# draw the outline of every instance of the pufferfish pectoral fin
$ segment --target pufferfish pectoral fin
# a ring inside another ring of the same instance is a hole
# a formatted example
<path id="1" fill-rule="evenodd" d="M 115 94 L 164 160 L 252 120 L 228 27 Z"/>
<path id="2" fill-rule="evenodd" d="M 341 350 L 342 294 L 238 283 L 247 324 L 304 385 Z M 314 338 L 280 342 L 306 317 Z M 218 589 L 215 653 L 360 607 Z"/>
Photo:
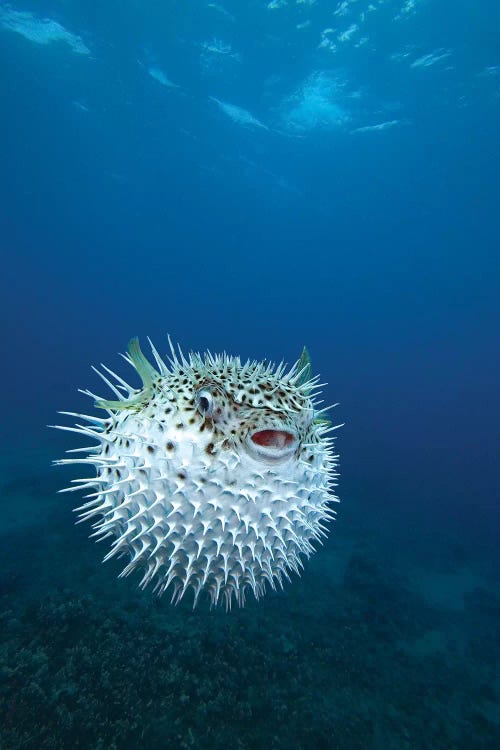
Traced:
<path id="1" fill-rule="evenodd" d="M 312 365 L 310 355 L 306 347 L 304 347 L 300 357 L 297 364 L 297 371 L 301 374 L 296 383 L 299 387 L 312 379 Z"/>
<path id="2" fill-rule="evenodd" d="M 129 342 L 125 359 L 135 368 L 142 381 L 142 389 L 132 395 L 117 401 L 116 400 L 98 399 L 95 403 L 95 407 L 113 411 L 133 409 L 141 405 L 153 382 L 158 376 L 158 372 L 145 356 L 141 350 L 138 338 L 136 337 Z"/>
<path id="3" fill-rule="evenodd" d="M 128 354 L 132 363 L 139 375 L 143 383 L 143 387 L 145 388 L 149 387 L 158 376 L 158 371 L 153 366 L 142 352 L 138 338 L 134 337 L 129 342 L 127 349 Z"/>
<path id="4" fill-rule="evenodd" d="M 297 381 L 297 385 L 302 385 L 303 386 L 313 379 L 311 358 L 309 352 L 306 347 L 304 347 L 297 364 L 298 371 L 300 372 L 300 376 Z M 326 427 L 332 426 L 331 420 L 324 416 L 314 418 L 314 423 Z"/>

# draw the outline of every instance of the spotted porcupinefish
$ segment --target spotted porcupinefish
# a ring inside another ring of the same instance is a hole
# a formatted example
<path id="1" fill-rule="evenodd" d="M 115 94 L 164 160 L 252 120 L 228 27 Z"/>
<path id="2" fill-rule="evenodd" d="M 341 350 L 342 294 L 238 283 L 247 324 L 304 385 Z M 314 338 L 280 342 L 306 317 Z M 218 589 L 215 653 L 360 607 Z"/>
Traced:
<path id="1" fill-rule="evenodd" d="M 282 586 L 292 571 L 297 573 L 326 533 L 326 524 L 334 515 L 337 458 L 333 449 L 332 426 L 318 407 L 318 377 L 312 377 L 310 361 L 306 349 L 292 368 L 220 355 L 192 353 L 187 357 L 170 343 L 171 355 L 165 362 L 150 341 L 155 366 L 143 355 L 137 339 L 132 340 L 124 357 L 142 379 L 142 388 L 134 388 L 103 364 L 104 373 L 96 370 L 114 393 L 117 400 L 105 400 L 85 390 L 107 414 L 107 418 L 64 412 L 87 423 L 63 428 L 97 440 L 97 445 L 70 451 L 87 453 L 87 457 L 63 459 L 57 462 L 95 466 L 96 476 L 72 480 L 72 486 L 60 492 L 91 490 L 84 505 L 76 509 L 82 520 L 95 519 L 92 537 L 112 539 L 110 550 L 103 560 L 124 556 L 129 560 L 120 575 L 125 576 L 137 569 L 142 570 L 142 588 L 152 581 L 160 594 L 170 588 L 175 604 L 191 589 L 195 606 L 201 594 L 208 594 L 212 606 L 223 602 L 229 609 L 233 599 L 242 606 L 249 590 L 258 599 L 270 587 Z"/>

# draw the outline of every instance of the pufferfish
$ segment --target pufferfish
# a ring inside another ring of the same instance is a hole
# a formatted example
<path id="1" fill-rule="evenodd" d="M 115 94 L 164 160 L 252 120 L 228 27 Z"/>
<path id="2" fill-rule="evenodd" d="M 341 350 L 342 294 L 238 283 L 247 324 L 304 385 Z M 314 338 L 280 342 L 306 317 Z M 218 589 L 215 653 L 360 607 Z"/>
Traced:
<path id="1" fill-rule="evenodd" d="M 88 423 L 58 428 L 73 431 L 97 440 L 97 445 L 66 451 L 87 453 L 87 457 L 63 459 L 54 463 L 90 465 L 95 468 L 95 477 L 72 480 L 71 487 L 60 491 L 91 490 L 84 505 L 75 509 L 81 520 L 94 519 L 92 538 L 111 540 L 111 548 L 104 560 L 125 556 L 128 561 L 119 576 L 126 576 L 137 569 L 142 572 L 141 588 L 152 582 L 160 595 L 169 589 L 176 604 L 190 591 L 194 607 L 205 594 L 212 605 L 244 605 L 248 591 L 258 599 L 270 588 L 281 587 L 292 571 L 299 574 L 304 562 L 326 535 L 326 525 L 334 516 L 337 458 L 330 433 L 334 428 L 318 407 L 318 377 L 312 377 L 309 357 L 306 350 L 292 368 L 224 355 L 190 353 L 187 357 L 173 347 L 169 337 L 171 355 L 164 361 L 149 341 L 156 367 L 143 355 L 137 338 L 130 341 L 125 359 L 141 377 L 142 387 L 136 389 L 104 365 L 103 369 L 115 382 L 93 367 L 111 389 L 117 400 L 106 400 L 84 390 L 108 416 L 104 418 L 60 411 Z"/>

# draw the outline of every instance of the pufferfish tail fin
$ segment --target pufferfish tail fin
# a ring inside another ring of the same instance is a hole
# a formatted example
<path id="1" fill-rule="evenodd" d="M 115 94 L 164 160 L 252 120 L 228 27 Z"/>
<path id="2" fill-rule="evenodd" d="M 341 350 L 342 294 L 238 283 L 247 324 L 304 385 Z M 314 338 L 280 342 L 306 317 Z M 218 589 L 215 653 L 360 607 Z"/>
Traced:
<path id="1" fill-rule="evenodd" d="M 127 349 L 127 355 L 123 356 L 136 370 L 142 381 L 142 387 L 138 392 L 129 387 L 129 393 L 128 397 L 122 397 L 118 400 L 98 399 L 95 403 L 95 407 L 109 410 L 122 410 L 133 409 L 142 404 L 149 391 L 152 384 L 159 374 L 143 353 L 140 347 L 139 339 L 137 337 L 130 339 Z"/>

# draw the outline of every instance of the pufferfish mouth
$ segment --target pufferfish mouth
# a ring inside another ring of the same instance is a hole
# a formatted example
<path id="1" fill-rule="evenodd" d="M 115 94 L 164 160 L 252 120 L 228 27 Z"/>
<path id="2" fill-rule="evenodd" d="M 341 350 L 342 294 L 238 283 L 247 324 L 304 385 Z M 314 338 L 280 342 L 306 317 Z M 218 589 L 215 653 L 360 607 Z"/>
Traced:
<path id="1" fill-rule="evenodd" d="M 297 437 L 291 432 L 287 430 L 272 428 L 266 428 L 254 432 L 248 437 L 247 444 L 251 453 L 254 457 L 263 459 L 269 461 L 279 461 L 288 458 L 295 450 L 297 446 Z"/>

